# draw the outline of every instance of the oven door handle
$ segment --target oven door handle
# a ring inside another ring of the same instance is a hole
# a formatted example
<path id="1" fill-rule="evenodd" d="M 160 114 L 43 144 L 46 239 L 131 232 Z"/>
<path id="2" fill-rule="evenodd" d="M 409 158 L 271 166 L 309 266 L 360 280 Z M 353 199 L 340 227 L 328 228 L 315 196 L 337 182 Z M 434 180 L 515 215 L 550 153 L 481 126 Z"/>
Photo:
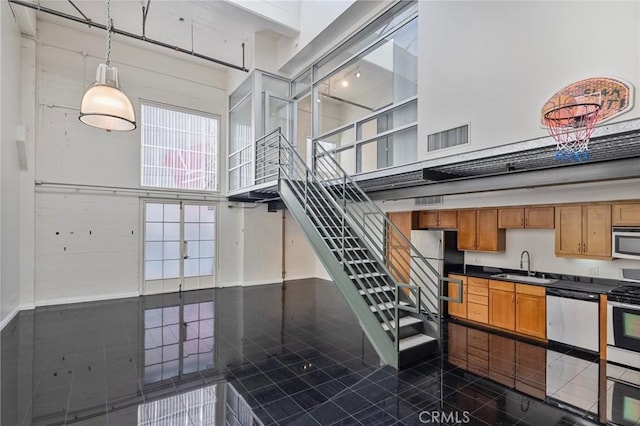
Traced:
<path id="1" fill-rule="evenodd" d="M 613 301 L 608 301 L 607 303 L 613 307 L 624 308 L 635 310 L 640 312 L 640 305 L 627 304 L 625 303 Z"/>

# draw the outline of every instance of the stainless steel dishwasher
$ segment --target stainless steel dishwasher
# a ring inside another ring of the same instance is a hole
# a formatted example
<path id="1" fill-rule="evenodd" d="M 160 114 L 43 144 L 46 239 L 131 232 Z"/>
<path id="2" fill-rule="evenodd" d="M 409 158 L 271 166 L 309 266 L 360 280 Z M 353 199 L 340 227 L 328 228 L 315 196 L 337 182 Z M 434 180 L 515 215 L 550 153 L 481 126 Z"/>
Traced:
<path id="1" fill-rule="evenodd" d="M 565 344 L 595 352 L 599 351 L 599 294 L 579 291 L 548 288 L 546 294 L 547 336 L 548 340 Z"/>

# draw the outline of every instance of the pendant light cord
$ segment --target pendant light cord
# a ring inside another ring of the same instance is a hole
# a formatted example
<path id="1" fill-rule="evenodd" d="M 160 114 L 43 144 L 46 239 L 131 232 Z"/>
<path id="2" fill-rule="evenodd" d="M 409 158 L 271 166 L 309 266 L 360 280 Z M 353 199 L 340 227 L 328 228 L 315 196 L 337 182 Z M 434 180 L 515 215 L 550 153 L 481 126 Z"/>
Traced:
<path id="1" fill-rule="evenodd" d="M 107 18 L 107 35 L 106 58 L 106 64 L 108 68 L 110 65 L 111 41 L 113 22 L 111 16 L 110 0 L 106 0 Z"/>

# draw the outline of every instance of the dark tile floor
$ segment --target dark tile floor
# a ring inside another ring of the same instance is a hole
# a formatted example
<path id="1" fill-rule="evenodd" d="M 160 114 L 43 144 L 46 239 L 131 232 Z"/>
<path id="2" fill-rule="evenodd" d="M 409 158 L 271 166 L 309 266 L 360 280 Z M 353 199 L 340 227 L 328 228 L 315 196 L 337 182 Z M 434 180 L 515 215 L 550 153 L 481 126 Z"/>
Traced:
<path id="1" fill-rule="evenodd" d="M 373 425 L 465 424 L 486 425 L 556 425 L 591 424 L 612 415 L 605 402 L 614 382 L 608 382 L 597 357 L 566 348 L 548 348 L 452 323 L 445 324 L 444 353 L 401 371 L 379 365 L 379 360 L 335 286 L 317 279 L 277 285 L 221 289 L 43 308 L 23 312 L 1 332 L 1 425 L 208 425 L 212 424 Z"/>

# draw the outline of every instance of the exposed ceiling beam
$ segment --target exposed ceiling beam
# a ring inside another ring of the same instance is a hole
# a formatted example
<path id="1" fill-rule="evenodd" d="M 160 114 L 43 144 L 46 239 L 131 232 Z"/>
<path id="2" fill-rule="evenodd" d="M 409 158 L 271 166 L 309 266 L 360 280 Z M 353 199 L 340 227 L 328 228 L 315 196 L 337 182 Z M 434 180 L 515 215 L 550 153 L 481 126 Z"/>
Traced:
<path id="1" fill-rule="evenodd" d="M 175 52 L 182 53 L 227 67 L 246 72 L 250 71 L 244 66 L 244 43 L 243 46 L 243 57 L 242 59 L 243 65 L 237 65 L 211 57 L 189 50 L 152 39 L 126 31 L 115 28 L 112 28 L 112 32 L 123 36 L 162 47 L 170 49 Z M 97 23 L 91 20 L 78 17 L 59 11 L 20 0 L 7 0 L 11 3 L 45 13 L 92 27 L 107 31 L 107 26 L 102 24 Z"/>
<path id="2" fill-rule="evenodd" d="M 412 187 L 366 192 L 372 200 L 394 200 L 433 196 L 451 195 L 516 189 L 563 185 L 613 180 L 631 179 L 640 177 L 640 158 L 628 158 L 603 162 L 579 164 L 540 170 L 522 171 L 516 171 L 494 176 L 468 178 L 446 182 L 428 184 Z"/>

